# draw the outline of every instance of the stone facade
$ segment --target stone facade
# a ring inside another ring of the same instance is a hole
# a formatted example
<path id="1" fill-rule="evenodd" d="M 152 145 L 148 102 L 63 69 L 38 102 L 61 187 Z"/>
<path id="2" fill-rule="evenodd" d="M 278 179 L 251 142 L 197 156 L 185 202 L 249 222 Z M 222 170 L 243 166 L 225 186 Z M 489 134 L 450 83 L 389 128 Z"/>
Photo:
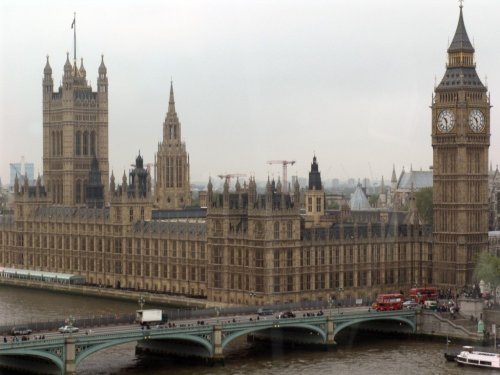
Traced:
<path id="1" fill-rule="evenodd" d="M 85 206 L 89 171 L 93 157 L 97 158 L 100 167 L 102 178 L 101 182 L 105 187 L 104 197 L 107 197 L 107 188 L 109 176 L 108 145 L 108 85 L 107 70 L 103 58 L 98 70 L 97 91 L 93 91 L 86 78 L 86 71 L 83 65 L 83 58 L 78 69 L 76 61 L 71 65 L 68 54 L 64 69 L 62 83 L 57 92 L 53 91 L 52 71 L 48 58 L 44 69 L 43 88 L 43 160 L 44 182 L 49 197 L 53 204 L 64 206 Z"/>
<path id="2" fill-rule="evenodd" d="M 490 141 L 490 102 L 486 87 L 482 83 L 476 73 L 473 47 L 468 38 L 463 20 L 462 7 L 460 7 L 460 16 L 456 32 L 448 51 L 448 60 L 447 69 L 441 82 L 435 89 L 432 105 L 433 186 L 434 263 L 434 279 L 437 285 L 445 286 L 466 285 L 472 283 L 475 256 L 488 249 L 488 152 Z"/>
<path id="3" fill-rule="evenodd" d="M 173 84 L 171 82 L 168 111 L 163 126 L 163 140 L 158 146 L 158 150 L 156 155 L 155 172 L 155 205 L 161 209 L 176 209 L 190 206 L 192 202 L 190 184 L 189 156 L 186 150 L 186 146 L 181 137 L 181 126 L 175 108 L 175 104 L 173 88 Z"/>
<path id="4" fill-rule="evenodd" d="M 58 93 L 53 93 L 50 67 L 47 62 L 44 79 L 44 167 L 47 192 L 38 179 L 36 186 L 17 181 L 14 188 L 14 212 L 0 217 L 0 266 L 78 274 L 85 277 L 88 283 L 123 289 L 144 290 L 206 298 L 210 301 L 240 304 L 264 304 L 340 298 L 374 297 L 380 291 L 395 292 L 415 286 L 432 284 L 458 286 L 470 281 L 473 256 L 488 245 L 488 191 L 487 156 L 489 141 L 489 99 L 475 72 L 472 47 L 454 40 L 449 50 L 449 64 L 445 77 L 436 90 L 432 107 L 432 139 L 434 151 L 434 233 L 419 220 L 412 190 L 408 196 L 408 210 L 353 210 L 344 203 L 339 210 L 327 210 L 316 156 L 311 165 L 308 187 L 302 193 L 296 180 L 292 192 L 285 192 L 280 182 L 268 181 L 264 193 L 258 193 L 254 177 L 242 186 L 238 180 L 231 191 L 227 178 L 222 192 L 215 192 L 210 180 L 199 201 L 204 207 L 182 208 L 191 204 L 189 184 L 189 160 L 181 134 L 171 85 L 169 106 L 156 159 L 156 188 L 153 196 L 151 178 L 139 154 L 128 178 L 125 172 L 118 186 L 113 173 L 109 183 L 99 184 L 98 175 L 107 176 L 107 81 L 104 63 L 99 67 L 98 90 L 95 94 L 85 80 L 85 70 L 66 62 L 63 84 Z M 93 199 L 85 206 L 86 179 L 92 178 Z M 465 30 L 461 11 L 457 34 L 464 43 Z M 109 204 L 102 204 L 101 188 L 109 192 Z M 393 173 L 391 189 L 397 184 Z M 93 153 L 96 157 L 89 175 Z"/>

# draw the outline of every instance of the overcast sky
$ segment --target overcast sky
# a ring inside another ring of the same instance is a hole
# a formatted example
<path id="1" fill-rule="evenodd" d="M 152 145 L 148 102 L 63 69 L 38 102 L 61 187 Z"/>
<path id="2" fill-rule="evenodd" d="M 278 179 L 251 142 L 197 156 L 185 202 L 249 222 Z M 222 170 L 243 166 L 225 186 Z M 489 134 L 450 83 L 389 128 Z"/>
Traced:
<path id="1" fill-rule="evenodd" d="M 24 159 L 35 163 L 36 172 L 42 174 L 42 81 L 46 55 L 50 56 L 55 88 L 60 84 L 67 52 L 73 53 L 72 13 L 77 12 L 77 58 L 83 57 L 88 79 L 96 87 L 97 69 L 103 53 L 109 76 L 109 167 L 119 176 L 133 163 L 139 150 L 147 163 L 153 161 L 158 142 L 162 141 L 162 126 L 167 109 L 170 80 L 174 82 L 176 107 L 182 126 L 182 135 L 190 155 L 191 181 L 208 181 L 208 177 L 228 173 L 254 174 L 258 180 L 281 175 L 281 166 L 266 164 L 271 159 L 296 160 L 288 175 L 307 176 L 313 154 L 317 156 L 323 180 L 355 178 L 390 179 L 393 163 L 399 175 L 402 167 L 427 170 L 432 163 L 430 104 L 435 82 L 439 83 L 445 71 L 446 49 L 455 32 L 459 14 L 459 2 L 455 0 L 383 0 L 181 1 L 130 1 L 126 0 L 42 1 L 0 0 L 0 177 L 5 184 L 9 182 L 9 163 Z M 478 75 L 491 91 L 492 113 L 490 159 L 494 167 L 500 162 L 500 122 L 497 108 L 500 102 L 500 0 L 471 0 L 464 2 L 464 18 L 469 38 L 474 41 Z"/>

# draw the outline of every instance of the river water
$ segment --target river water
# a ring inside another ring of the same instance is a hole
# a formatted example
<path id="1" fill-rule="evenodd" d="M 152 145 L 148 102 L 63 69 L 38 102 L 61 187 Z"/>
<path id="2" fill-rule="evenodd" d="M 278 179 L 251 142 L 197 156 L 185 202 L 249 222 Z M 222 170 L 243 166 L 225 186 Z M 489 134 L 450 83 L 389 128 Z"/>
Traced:
<path id="1" fill-rule="evenodd" d="M 88 357 L 77 368 L 79 375 L 186 375 L 190 374 L 217 375 L 284 374 L 288 375 L 375 374 L 482 374 L 499 373 L 486 370 L 477 370 L 459 367 L 454 363 L 446 362 L 442 353 L 447 350 L 445 340 L 421 341 L 412 338 L 406 339 L 364 337 L 339 344 L 337 350 L 326 351 L 291 348 L 285 348 L 278 344 L 268 345 L 259 344 L 254 346 L 242 340 L 228 346 L 225 351 L 225 365 L 208 366 L 200 364 L 180 363 L 171 359 L 155 358 L 135 355 L 135 344 L 131 343 L 104 350 Z M 105 314 L 126 314 L 132 313 L 138 308 L 136 303 L 89 297 L 76 296 L 26 289 L 0 286 L 0 325 L 34 321 L 44 321 L 63 317 Z M 451 342 L 448 349 L 460 348 L 460 344 Z M 0 370 L 0 375 L 11 375 L 5 370 Z"/>

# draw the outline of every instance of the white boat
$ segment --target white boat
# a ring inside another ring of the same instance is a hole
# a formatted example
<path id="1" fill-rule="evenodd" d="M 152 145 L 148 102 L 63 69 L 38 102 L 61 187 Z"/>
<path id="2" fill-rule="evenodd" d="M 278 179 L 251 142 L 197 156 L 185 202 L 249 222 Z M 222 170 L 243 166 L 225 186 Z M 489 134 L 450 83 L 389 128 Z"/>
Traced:
<path id="1" fill-rule="evenodd" d="M 463 365 L 494 369 L 500 369 L 500 354 L 496 353 L 482 352 L 478 351 L 474 351 L 472 346 L 464 346 L 462 351 L 456 356 L 455 360 L 458 364 Z"/>

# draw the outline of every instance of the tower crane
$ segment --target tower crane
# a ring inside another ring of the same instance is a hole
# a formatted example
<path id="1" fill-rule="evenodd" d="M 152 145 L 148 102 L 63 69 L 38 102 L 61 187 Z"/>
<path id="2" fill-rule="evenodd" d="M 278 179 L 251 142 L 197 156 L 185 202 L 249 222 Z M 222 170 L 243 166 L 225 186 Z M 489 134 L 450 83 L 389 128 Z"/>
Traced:
<path id="1" fill-rule="evenodd" d="M 294 165 L 296 161 L 280 160 L 271 160 L 266 163 L 271 164 L 282 164 L 283 170 L 282 185 L 283 183 L 283 192 L 286 193 L 288 192 L 287 171 L 287 168 L 288 164 L 293 165 Z"/>
<path id="2" fill-rule="evenodd" d="M 221 174 L 217 176 L 221 179 L 225 179 L 229 184 L 230 179 L 236 177 L 236 178 L 241 177 L 246 177 L 246 174 L 232 173 L 234 174 Z"/>

